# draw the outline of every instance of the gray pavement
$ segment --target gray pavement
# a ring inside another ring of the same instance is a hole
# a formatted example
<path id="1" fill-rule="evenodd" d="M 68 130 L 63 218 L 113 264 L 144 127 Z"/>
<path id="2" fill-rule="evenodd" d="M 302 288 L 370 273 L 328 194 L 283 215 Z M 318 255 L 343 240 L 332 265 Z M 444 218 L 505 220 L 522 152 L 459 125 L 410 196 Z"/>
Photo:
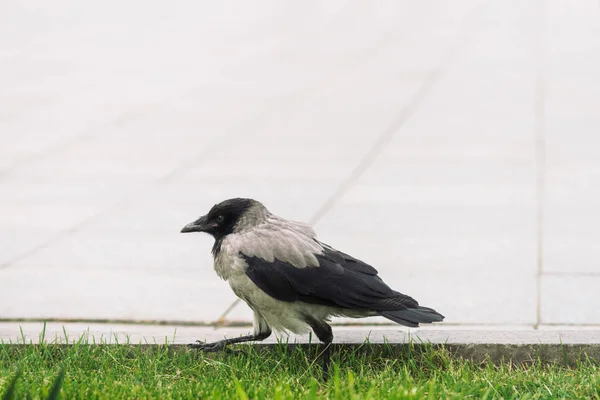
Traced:
<path id="1" fill-rule="evenodd" d="M 46 1 L 0 3 L 0 319 L 25 318 L 191 321 L 212 322 L 236 299 L 212 271 L 209 237 L 178 234 L 181 227 L 224 198 L 238 196 L 256 197 L 282 217 L 313 222 L 321 239 L 373 264 L 388 283 L 446 314 L 448 323 L 533 326 L 543 324 L 600 325 L 600 156 L 600 6 L 597 1 L 458 1 L 320 2 L 192 2 L 161 3 L 111 0 L 84 5 L 70 0 Z M 226 316 L 228 320 L 250 321 L 250 311 L 241 303 Z"/>

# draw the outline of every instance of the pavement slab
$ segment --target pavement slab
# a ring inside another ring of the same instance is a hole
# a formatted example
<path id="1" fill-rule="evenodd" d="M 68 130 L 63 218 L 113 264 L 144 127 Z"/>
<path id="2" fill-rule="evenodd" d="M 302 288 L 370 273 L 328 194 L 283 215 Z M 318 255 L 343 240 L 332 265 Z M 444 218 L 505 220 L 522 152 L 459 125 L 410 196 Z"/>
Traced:
<path id="1" fill-rule="evenodd" d="M 350 0 L 293 2 L 281 1 L 195 3 L 187 0 L 175 4 L 109 0 L 84 6 L 71 0 L 35 1 L 0 4 L 0 320 L 177 321 L 206 324 L 222 318 L 237 322 L 251 322 L 252 313 L 213 272 L 209 237 L 179 234 L 181 227 L 227 197 L 259 198 L 277 215 L 314 224 L 320 239 L 374 265 L 388 284 L 445 314 L 448 325 L 583 326 L 600 324 L 598 297 L 600 270 L 598 203 L 600 199 L 600 111 L 600 5 L 594 0 L 571 3 L 559 0 L 525 2 L 480 0 L 355 2 Z"/>
<path id="2" fill-rule="evenodd" d="M 522 326 L 488 326 L 480 325 L 468 326 L 436 324 L 432 326 L 417 329 L 404 327 L 375 325 L 334 326 L 334 343 L 348 344 L 377 343 L 389 342 L 397 344 L 408 343 L 409 341 L 439 344 L 507 344 L 516 345 L 539 344 L 589 344 L 600 345 L 600 326 L 579 327 L 559 326 L 542 326 L 536 330 Z M 208 342 L 245 335 L 251 332 L 251 327 L 216 327 L 181 325 L 155 325 L 91 323 L 27 322 L 0 322 L 0 340 L 4 343 L 39 343 L 42 338 L 44 342 L 71 343 L 84 336 L 90 342 L 120 344 L 126 343 L 139 344 L 187 344 L 199 340 Z M 308 343 L 311 339 L 309 335 L 288 335 L 276 333 L 262 343 L 271 344 L 280 341 L 292 343 Z"/>

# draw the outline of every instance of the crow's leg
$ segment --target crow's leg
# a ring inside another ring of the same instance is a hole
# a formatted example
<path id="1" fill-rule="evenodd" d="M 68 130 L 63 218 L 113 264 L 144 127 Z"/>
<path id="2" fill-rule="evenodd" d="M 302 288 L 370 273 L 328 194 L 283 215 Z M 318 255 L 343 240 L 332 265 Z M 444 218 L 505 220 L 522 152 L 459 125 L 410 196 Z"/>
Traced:
<path id="1" fill-rule="evenodd" d="M 271 329 L 261 315 L 254 311 L 254 333 L 251 335 L 242 336 L 235 338 L 231 338 L 211 343 L 207 343 L 197 340 L 196 343 L 189 344 L 188 347 L 202 350 L 208 352 L 225 351 L 235 353 L 236 351 L 227 348 L 226 345 L 233 344 L 254 341 L 261 341 L 269 337 L 272 333 Z"/>
<path id="2" fill-rule="evenodd" d="M 309 324 L 319 340 L 325 344 L 326 346 L 323 352 L 323 379 L 328 381 L 331 355 L 331 344 L 333 340 L 333 336 L 332 329 L 326 322 L 322 321 L 318 321 L 311 318 L 306 321 Z"/>
<path id="3" fill-rule="evenodd" d="M 260 332 L 256 334 L 249 335 L 226 339 L 215 342 L 209 343 L 205 343 L 198 340 L 194 343 L 189 344 L 188 347 L 202 350 L 207 352 L 226 351 L 231 351 L 226 348 L 227 345 L 246 342 L 255 341 L 261 341 L 267 338 L 271 335 L 271 330 L 263 332 Z"/>

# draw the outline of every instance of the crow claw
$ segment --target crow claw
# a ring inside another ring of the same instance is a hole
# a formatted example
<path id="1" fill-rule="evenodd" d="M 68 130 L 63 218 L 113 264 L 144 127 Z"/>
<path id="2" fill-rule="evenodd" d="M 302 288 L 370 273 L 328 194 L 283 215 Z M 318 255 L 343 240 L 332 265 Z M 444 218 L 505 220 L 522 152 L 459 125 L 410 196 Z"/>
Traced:
<path id="1" fill-rule="evenodd" d="M 198 349 L 205 352 L 215 352 L 223 350 L 228 351 L 228 350 L 223 343 L 219 342 L 211 343 L 206 343 L 199 340 L 198 340 L 194 343 L 188 344 L 188 347 L 195 349 Z"/>

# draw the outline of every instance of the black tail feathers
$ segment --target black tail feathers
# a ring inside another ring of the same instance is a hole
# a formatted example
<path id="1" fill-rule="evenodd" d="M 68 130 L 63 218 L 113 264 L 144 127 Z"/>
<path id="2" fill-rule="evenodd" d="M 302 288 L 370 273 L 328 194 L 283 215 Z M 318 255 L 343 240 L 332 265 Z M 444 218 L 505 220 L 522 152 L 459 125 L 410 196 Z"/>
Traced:
<path id="1" fill-rule="evenodd" d="M 401 310 L 391 311 L 379 311 L 380 315 L 397 323 L 410 327 L 418 327 L 420 323 L 442 322 L 445 317 L 441 314 L 430 308 L 419 306 L 415 308 L 409 308 Z"/>

